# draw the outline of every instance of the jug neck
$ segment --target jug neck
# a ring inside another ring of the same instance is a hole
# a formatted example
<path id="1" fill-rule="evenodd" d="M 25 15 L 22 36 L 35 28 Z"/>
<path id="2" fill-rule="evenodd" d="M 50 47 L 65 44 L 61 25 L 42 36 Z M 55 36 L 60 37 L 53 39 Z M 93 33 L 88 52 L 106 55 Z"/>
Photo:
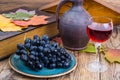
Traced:
<path id="1" fill-rule="evenodd" d="M 83 4 L 83 0 L 73 0 L 73 6 L 82 6 Z"/>

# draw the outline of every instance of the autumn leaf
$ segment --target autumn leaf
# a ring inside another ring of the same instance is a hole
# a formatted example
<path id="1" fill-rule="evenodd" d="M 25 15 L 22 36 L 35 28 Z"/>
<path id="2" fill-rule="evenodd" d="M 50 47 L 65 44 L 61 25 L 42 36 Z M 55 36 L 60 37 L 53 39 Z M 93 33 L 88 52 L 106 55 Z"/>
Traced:
<path id="1" fill-rule="evenodd" d="M 47 19 L 49 17 L 44 15 L 38 16 L 36 15 L 34 16 L 28 21 L 13 21 L 14 24 L 21 26 L 25 26 L 34 25 L 47 24 L 48 21 L 44 19 Z"/>
<path id="2" fill-rule="evenodd" d="M 22 27 L 20 26 L 14 25 L 16 24 L 11 23 L 11 19 L 9 19 L 5 17 L 2 15 L 0 15 L 0 30 L 5 31 L 3 32 L 10 31 L 21 31 L 22 29 Z M 24 26 L 24 28 L 25 28 L 25 27 Z"/>
<path id="3" fill-rule="evenodd" d="M 5 26 L 10 23 L 11 20 L 1 15 L 0 16 L 0 27 L 3 26 Z"/>
<path id="4" fill-rule="evenodd" d="M 2 15 L 13 20 L 28 20 L 33 16 L 35 15 L 35 11 L 28 11 L 23 9 L 19 9 L 15 12 L 6 13 L 2 14 Z"/>
<path id="5" fill-rule="evenodd" d="M 79 51 L 81 52 L 94 53 L 96 52 L 95 47 L 92 43 L 88 43 L 87 47 L 84 49 Z"/>
<path id="6" fill-rule="evenodd" d="M 16 24 L 10 23 L 8 24 L 7 25 L 0 28 L 1 30 L 5 32 L 8 31 L 21 31 L 23 29 L 19 26 L 14 25 Z"/>
<path id="7" fill-rule="evenodd" d="M 108 61 L 111 63 L 116 62 L 120 62 L 120 49 L 108 49 L 105 53 L 105 57 L 107 60 Z"/>

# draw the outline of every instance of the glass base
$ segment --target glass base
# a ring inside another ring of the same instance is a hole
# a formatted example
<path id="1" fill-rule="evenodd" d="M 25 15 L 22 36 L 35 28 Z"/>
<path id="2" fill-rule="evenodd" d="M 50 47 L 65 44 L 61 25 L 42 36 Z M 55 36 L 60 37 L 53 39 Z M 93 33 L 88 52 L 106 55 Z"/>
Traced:
<path id="1" fill-rule="evenodd" d="M 105 72 L 108 68 L 106 64 L 105 66 L 105 64 L 100 62 L 100 63 L 97 61 L 92 61 L 94 62 L 90 62 L 87 66 L 87 70 L 91 72 Z"/>

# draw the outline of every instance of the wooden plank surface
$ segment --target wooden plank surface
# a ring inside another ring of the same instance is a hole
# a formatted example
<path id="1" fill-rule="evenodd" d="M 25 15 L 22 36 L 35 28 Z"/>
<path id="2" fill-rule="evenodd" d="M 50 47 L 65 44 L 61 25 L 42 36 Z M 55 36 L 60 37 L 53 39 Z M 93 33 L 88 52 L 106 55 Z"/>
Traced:
<path id="1" fill-rule="evenodd" d="M 120 0 L 93 0 L 111 9 L 119 13 L 120 13 Z"/>
<path id="2" fill-rule="evenodd" d="M 58 4 L 60 0 L 0 0 L 0 4 L 1 8 L 0 6 L 0 11 L 5 11 L 10 10 L 15 8 L 24 7 L 22 6 L 31 8 L 35 9 L 39 9 L 40 10 L 48 8 L 54 6 Z"/>
<path id="3" fill-rule="evenodd" d="M 102 57 L 102 61 L 106 63 L 108 66 L 108 70 L 106 72 L 99 74 L 100 73 L 89 72 L 86 70 L 86 66 L 89 61 L 94 59 L 95 57 L 93 56 L 96 56 L 92 53 L 81 53 L 77 51 L 70 51 L 72 55 L 73 54 L 74 54 L 77 60 L 78 65 L 76 69 L 72 72 L 69 74 L 62 76 L 54 78 L 46 79 L 42 79 L 32 78 L 25 76 L 22 75 L 17 73 L 11 69 L 8 63 L 8 59 L 4 60 L 0 62 L 0 80 L 32 80 L 30 79 L 35 80 L 120 80 L 120 64 L 116 63 L 111 64 L 109 63 L 105 60 L 103 54 Z M 120 49 L 120 26 L 116 26 L 118 27 L 115 27 L 114 31 L 111 37 L 108 41 L 104 43 L 104 46 L 108 48 L 119 49 Z"/>

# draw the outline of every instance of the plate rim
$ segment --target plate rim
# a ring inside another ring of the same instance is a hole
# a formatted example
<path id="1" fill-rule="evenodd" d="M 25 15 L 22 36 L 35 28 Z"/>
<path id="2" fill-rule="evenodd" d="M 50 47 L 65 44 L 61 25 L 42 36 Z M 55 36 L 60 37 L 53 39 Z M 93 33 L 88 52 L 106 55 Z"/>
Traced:
<path id="1" fill-rule="evenodd" d="M 9 60 L 9 64 L 12 69 L 16 72 L 23 75 L 30 77 L 39 78 L 52 78 L 62 76 L 67 74 L 71 72 L 75 69 L 76 69 L 77 65 L 77 60 L 73 54 L 69 54 L 73 56 L 74 56 L 75 62 L 76 62 L 74 66 L 69 70 L 65 72 L 58 74 L 48 76 L 34 75 L 23 72 L 17 69 L 12 65 L 11 60 L 12 56 L 16 54 L 14 54 L 10 56 Z"/>

